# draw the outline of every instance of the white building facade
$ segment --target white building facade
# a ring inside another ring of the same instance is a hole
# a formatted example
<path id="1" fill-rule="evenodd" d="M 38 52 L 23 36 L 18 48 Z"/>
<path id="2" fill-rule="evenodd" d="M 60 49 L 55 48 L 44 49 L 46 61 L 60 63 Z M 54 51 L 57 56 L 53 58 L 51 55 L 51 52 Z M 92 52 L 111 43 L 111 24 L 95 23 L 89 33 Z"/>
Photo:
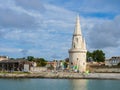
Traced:
<path id="1" fill-rule="evenodd" d="M 106 59 L 105 61 L 105 65 L 108 66 L 115 66 L 119 64 L 120 62 L 120 56 L 115 56 L 113 57 L 109 58 L 111 59 Z"/>
<path id="2" fill-rule="evenodd" d="M 77 16 L 75 28 L 72 40 L 72 46 L 70 50 L 69 51 L 69 58 L 70 68 L 72 66 L 76 66 L 79 72 L 85 72 L 86 70 L 86 54 L 87 52 L 85 40 L 82 36 L 81 29 L 80 25 L 79 16 Z"/>
<path id="3" fill-rule="evenodd" d="M 8 60 L 10 58 L 7 56 L 0 56 L 0 61 L 4 60 Z"/>

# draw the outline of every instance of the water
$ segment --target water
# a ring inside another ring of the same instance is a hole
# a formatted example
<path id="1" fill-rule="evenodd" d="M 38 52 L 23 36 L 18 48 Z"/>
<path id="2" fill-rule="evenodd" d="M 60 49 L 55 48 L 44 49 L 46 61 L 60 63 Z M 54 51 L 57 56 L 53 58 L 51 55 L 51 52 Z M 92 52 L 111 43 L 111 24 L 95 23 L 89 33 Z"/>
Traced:
<path id="1" fill-rule="evenodd" d="M 76 80 L 60 79 L 0 79 L 0 90 L 120 90 L 120 80 L 90 80 L 80 79 Z"/>

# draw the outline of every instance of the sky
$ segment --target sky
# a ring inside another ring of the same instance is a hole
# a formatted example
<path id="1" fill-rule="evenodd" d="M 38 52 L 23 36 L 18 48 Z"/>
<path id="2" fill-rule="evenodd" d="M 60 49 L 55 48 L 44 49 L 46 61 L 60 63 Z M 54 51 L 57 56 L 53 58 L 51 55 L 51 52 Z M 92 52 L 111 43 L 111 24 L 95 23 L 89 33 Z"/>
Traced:
<path id="1" fill-rule="evenodd" d="M 79 14 L 80 18 L 80 22 L 82 31 L 82 34 L 86 40 L 87 48 L 88 51 L 92 51 L 98 49 L 102 50 L 106 53 L 106 58 L 109 58 L 113 56 L 120 56 L 120 23 L 120 5 L 119 7 L 120 0 L 0 0 L 0 55 L 6 55 L 12 58 L 16 58 L 30 56 L 39 57 L 44 58 L 48 60 L 52 60 L 56 59 L 60 60 L 69 57 L 68 50 L 71 48 L 73 31 L 74 31 L 75 25 L 76 16 Z"/>

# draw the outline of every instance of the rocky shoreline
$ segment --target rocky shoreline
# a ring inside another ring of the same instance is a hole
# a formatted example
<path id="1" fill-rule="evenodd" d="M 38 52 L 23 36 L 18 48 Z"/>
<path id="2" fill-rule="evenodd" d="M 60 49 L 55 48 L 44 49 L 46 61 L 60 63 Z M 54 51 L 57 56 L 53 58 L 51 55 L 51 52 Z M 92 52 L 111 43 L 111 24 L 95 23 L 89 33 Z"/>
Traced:
<path id="1" fill-rule="evenodd" d="M 0 74 L 0 78 L 43 78 L 58 79 L 110 79 L 114 80 L 112 79 L 116 80 L 120 80 L 120 73 L 91 73 L 87 74 L 83 73 L 77 73 L 63 72 L 51 73 L 53 72 L 43 72 L 39 73 L 32 73 L 26 74 L 28 73 L 23 74 L 19 74 L 9 73 L 6 74 L 2 73 Z"/>

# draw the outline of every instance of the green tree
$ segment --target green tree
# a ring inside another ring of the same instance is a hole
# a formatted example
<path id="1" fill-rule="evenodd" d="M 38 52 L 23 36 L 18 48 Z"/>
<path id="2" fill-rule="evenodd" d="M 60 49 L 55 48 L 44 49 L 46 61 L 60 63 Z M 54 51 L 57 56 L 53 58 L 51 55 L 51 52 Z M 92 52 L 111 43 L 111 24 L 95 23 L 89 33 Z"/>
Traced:
<path id="1" fill-rule="evenodd" d="M 35 58 L 32 56 L 27 56 L 27 60 L 30 61 L 34 61 Z"/>
<path id="2" fill-rule="evenodd" d="M 88 51 L 87 52 L 87 61 L 92 61 L 93 60 L 92 56 L 93 58 L 93 53 Z"/>
<path id="3" fill-rule="evenodd" d="M 66 62 L 64 62 L 64 68 L 66 69 L 68 67 L 68 63 Z"/>
<path id="4" fill-rule="evenodd" d="M 120 66 L 120 64 L 119 62 L 117 66 Z"/>
<path id="5" fill-rule="evenodd" d="M 92 56 L 93 60 L 99 62 L 104 62 L 105 60 L 105 53 L 101 50 L 95 50 L 94 52 L 93 50 Z"/>
<path id="6" fill-rule="evenodd" d="M 94 50 L 93 52 L 89 52 L 88 50 L 87 55 L 87 61 L 93 61 L 100 62 L 104 62 L 105 60 L 105 53 L 101 50 Z"/>
<path id="7" fill-rule="evenodd" d="M 8 58 L 11 60 L 15 60 L 15 58 Z"/>
<path id="8" fill-rule="evenodd" d="M 37 63 L 37 66 L 41 66 L 41 67 L 46 65 L 47 63 L 47 61 L 43 58 L 34 58 L 34 56 L 27 56 L 27 60 L 29 61 L 33 61 Z"/>
<path id="9" fill-rule="evenodd" d="M 42 66 L 40 67 L 46 66 L 47 62 L 44 58 L 38 58 L 35 60 L 37 64 L 37 66 Z"/>
<path id="10" fill-rule="evenodd" d="M 69 58 L 67 58 L 66 57 L 65 62 L 69 62 Z"/>

